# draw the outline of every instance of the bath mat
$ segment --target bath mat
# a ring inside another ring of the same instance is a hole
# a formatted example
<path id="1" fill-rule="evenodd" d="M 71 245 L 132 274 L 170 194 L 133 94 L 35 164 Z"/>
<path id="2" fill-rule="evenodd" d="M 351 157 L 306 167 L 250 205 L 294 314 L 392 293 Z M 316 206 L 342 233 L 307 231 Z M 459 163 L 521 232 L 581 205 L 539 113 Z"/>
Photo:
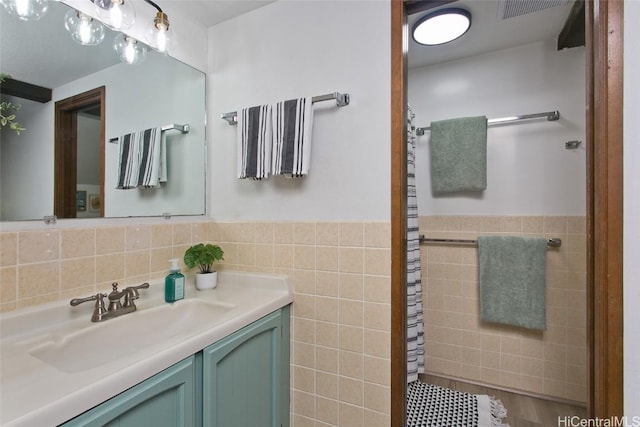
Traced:
<path id="1" fill-rule="evenodd" d="M 408 385 L 407 402 L 407 427 L 510 427 L 505 424 L 501 421 L 506 415 L 506 410 L 500 401 L 485 395 L 475 395 L 437 386 L 419 381 L 414 381 Z"/>

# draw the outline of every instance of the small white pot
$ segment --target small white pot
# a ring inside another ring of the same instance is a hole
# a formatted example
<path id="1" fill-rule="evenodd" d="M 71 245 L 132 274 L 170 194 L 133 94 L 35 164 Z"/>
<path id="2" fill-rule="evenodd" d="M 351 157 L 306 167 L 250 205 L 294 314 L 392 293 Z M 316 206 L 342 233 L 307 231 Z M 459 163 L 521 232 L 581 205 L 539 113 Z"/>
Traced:
<path id="1" fill-rule="evenodd" d="M 203 290 L 212 289 L 216 288 L 217 284 L 217 272 L 210 273 L 196 273 L 196 288 L 199 290 Z"/>

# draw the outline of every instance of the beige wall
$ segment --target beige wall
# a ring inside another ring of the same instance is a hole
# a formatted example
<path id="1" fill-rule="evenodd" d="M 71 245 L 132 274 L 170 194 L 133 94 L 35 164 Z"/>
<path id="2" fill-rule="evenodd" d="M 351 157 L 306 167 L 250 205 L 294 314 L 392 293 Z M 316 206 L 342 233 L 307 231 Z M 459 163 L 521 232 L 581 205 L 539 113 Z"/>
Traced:
<path id="1" fill-rule="evenodd" d="M 549 250 L 547 260 L 547 330 L 543 332 L 480 322 L 477 247 L 450 247 L 422 244 L 423 290 L 425 301 L 426 368 L 429 372 L 586 403 L 587 392 L 586 387 L 586 225 L 584 217 L 548 216 L 420 216 L 420 232 L 428 237 L 476 239 L 479 234 L 527 235 L 562 238 L 562 248 Z"/>
<path id="2" fill-rule="evenodd" d="M 210 241 L 221 245 L 225 251 L 225 260 L 220 267 L 226 269 L 283 273 L 291 276 L 295 292 L 292 325 L 292 418 L 294 426 L 389 426 L 390 403 L 390 224 L 385 222 L 254 222 L 236 223 L 199 222 L 185 223 L 78 228 L 0 233 L 0 306 L 3 311 L 63 299 L 82 296 L 108 289 L 113 281 L 129 284 L 165 276 L 169 258 L 180 257 L 191 243 Z"/>

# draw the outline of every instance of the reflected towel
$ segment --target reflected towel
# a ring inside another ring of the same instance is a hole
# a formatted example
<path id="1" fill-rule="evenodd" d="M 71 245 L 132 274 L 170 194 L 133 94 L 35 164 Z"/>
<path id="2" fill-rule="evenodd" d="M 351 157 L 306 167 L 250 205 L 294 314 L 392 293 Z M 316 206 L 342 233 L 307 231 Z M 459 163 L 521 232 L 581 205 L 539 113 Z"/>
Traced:
<path id="1" fill-rule="evenodd" d="M 274 106 L 273 119 L 273 128 L 274 134 L 272 166 L 274 175 L 284 175 L 292 177 L 300 177 L 309 174 L 312 136 L 313 115 L 312 98 L 308 97 L 279 102 Z"/>
<path id="2" fill-rule="evenodd" d="M 120 145 L 117 189 L 150 188 L 159 187 L 161 182 L 166 182 L 166 149 L 163 145 L 163 135 L 160 127 L 155 127 L 138 132 L 126 134 L 119 138 Z"/>
<path id="3" fill-rule="evenodd" d="M 129 133 L 118 138 L 119 142 L 119 156 L 117 182 L 116 189 L 129 189 L 136 188 L 137 186 L 139 171 L 139 150 L 137 141 L 137 137 L 135 133 Z"/>
<path id="4" fill-rule="evenodd" d="M 431 123 L 430 140 L 432 190 L 434 194 L 440 194 L 467 191 L 482 191 L 487 187 L 486 170 L 486 154 L 487 120 L 485 116 L 444 120 Z"/>
<path id="5" fill-rule="evenodd" d="M 545 238 L 534 238 L 503 236 L 479 236 L 478 241 L 478 249 L 480 276 L 480 304 L 482 320 L 540 330 L 546 330 L 546 264 L 547 242 Z"/>
<path id="6" fill-rule="evenodd" d="M 138 133 L 138 137 L 140 150 L 140 165 L 138 181 L 138 187 L 147 188 L 152 188 L 159 187 L 161 182 L 166 182 L 166 147 L 163 147 L 163 133 L 160 127 L 145 130 Z"/>
<path id="7" fill-rule="evenodd" d="M 238 115 L 238 126 L 239 130 L 238 134 L 237 151 L 237 177 L 240 179 L 250 178 L 259 180 L 268 178 L 270 172 L 271 166 L 272 132 L 271 111 L 272 107 L 269 105 L 263 105 L 242 109 Z"/>

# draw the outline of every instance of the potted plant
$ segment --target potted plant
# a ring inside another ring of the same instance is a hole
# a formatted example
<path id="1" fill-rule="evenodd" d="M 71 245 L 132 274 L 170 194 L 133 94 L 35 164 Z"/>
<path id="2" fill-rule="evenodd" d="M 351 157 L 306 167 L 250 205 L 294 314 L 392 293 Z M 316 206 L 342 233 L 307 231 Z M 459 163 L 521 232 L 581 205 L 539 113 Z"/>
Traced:
<path id="1" fill-rule="evenodd" d="M 196 286 L 198 290 L 213 289 L 217 286 L 217 273 L 213 268 L 213 263 L 224 259 L 223 257 L 224 253 L 221 247 L 216 245 L 199 243 L 187 249 L 184 256 L 185 265 L 190 269 L 198 266 L 199 270 L 196 275 Z"/>

